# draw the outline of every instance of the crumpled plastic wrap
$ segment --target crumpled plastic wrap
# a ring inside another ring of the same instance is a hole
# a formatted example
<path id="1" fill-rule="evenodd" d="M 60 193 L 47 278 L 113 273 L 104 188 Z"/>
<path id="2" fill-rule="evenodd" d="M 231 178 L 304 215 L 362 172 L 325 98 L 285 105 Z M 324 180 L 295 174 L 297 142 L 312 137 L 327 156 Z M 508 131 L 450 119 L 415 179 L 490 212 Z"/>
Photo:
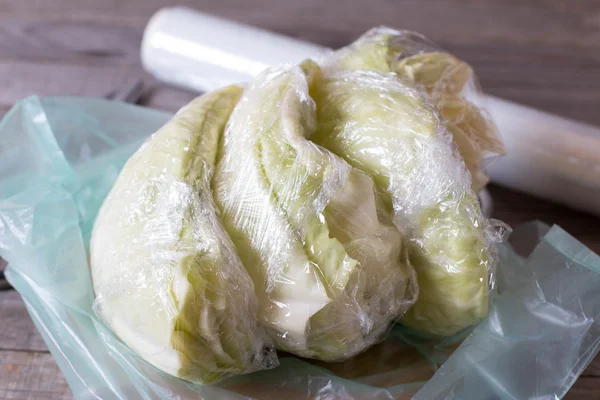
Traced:
<path id="1" fill-rule="evenodd" d="M 456 124 L 441 117 L 435 89 L 431 94 L 413 81 L 393 72 L 393 66 L 402 71 L 401 65 L 417 55 L 409 56 L 400 50 L 412 43 L 405 33 L 392 34 L 387 30 L 376 30 L 323 60 L 324 72 L 315 79 L 310 90 L 317 108 L 317 129 L 311 139 L 373 177 L 377 188 L 389 211 L 394 213 L 394 222 L 405 236 L 410 260 L 417 273 L 420 297 L 401 322 L 426 335 L 451 336 L 475 324 L 488 314 L 489 292 L 493 289 L 496 260 L 496 244 L 504 239 L 507 229 L 502 223 L 484 218 L 473 189 L 471 177 L 451 130 Z M 424 85 L 427 79 L 414 79 Z M 454 90 L 459 97 L 462 90 Z M 436 87 L 446 87 L 439 82 Z"/>
<path id="2" fill-rule="evenodd" d="M 216 385 L 200 385 L 170 376 L 148 363 L 117 338 L 93 310 L 94 298 L 87 254 L 92 227 L 101 205 L 111 189 L 123 165 L 145 140 L 148 133 L 155 131 L 171 117 L 165 113 L 105 100 L 62 98 L 39 99 L 34 97 L 18 103 L 0 124 L 0 255 L 8 261 L 7 278 L 23 297 L 29 313 L 66 378 L 76 399 L 180 399 L 199 398 L 238 399 L 307 398 L 336 399 L 404 399 L 561 398 L 598 351 L 600 332 L 600 258 L 558 227 L 549 228 L 536 223 L 515 229 L 512 235 L 515 243 L 501 244 L 497 282 L 499 296 L 491 304 L 490 315 L 462 342 L 449 340 L 431 347 L 426 341 L 416 348 L 406 345 L 404 328 L 396 324 L 386 341 L 343 363 L 311 362 L 282 354 L 278 368 L 227 379 Z"/>
<path id="3" fill-rule="evenodd" d="M 214 170 L 219 142 L 226 124 L 243 91 L 240 87 L 230 86 L 199 97 L 180 110 L 177 115 L 158 131 L 129 159 L 99 212 L 94 228 L 90 246 L 90 263 L 98 313 L 109 327 L 128 345 L 147 361 L 165 372 L 192 381 L 211 383 L 233 374 L 242 374 L 275 366 L 277 358 L 266 334 L 257 322 L 258 304 L 251 279 L 246 272 L 230 239 L 218 219 L 210 185 Z"/>
<path id="4" fill-rule="evenodd" d="M 392 322 L 402 317 L 415 302 L 417 291 L 413 269 L 407 262 L 401 235 L 376 195 L 372 179 L 333 154 L 308 140 L 315 129 L 315 105 L 308 93 L 309 82 L 321 71 L 315 63 L 307 62 L 302 66 L 273 67 L 258 76 L 242 97 L 227 126 L 213 183 L 216 201 L 222 210 L 221 218 L 232 238 L 249 273 L 253 277 L 260 303 L 260 317 L 279 348 L 297 355 L 324 360 L 341 360 L 361 352 L 384 337 Z"/>
<path id="5" fill-rule="evenodd" d="M 473 70 L 467 63 L 444 51 L 423 36 L 414 32 L 380 27 L 370 30 L 353 43 L 335 52 L 333 56 L 326 57 L 324 63 L 329 70 L 362 70 L 389 74 L 394 73 L 397 78 L 409 84 L 417 86 L 424 91 L 427 99 L 440 115 L 441 121 L 450 133 L 471 175 L 472 189 L 478 193 L 489 181 L 484 168 L 488 161 L 504 153 L 504 147 L 496 128 L 485 109 L 485 103 L 476 77 Z"/>

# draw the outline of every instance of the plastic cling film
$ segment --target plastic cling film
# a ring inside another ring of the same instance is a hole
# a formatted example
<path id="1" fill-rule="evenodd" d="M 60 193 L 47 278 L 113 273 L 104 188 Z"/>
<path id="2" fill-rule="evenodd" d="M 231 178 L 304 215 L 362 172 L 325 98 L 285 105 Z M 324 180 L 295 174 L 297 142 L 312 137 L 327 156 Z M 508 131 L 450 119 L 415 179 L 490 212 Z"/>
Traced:
<path id="1" fill-rule="evenodd" d="M 484 171 L 486 160 L 504 153 L 504 147 L 494 124 L 485 109 L 485 102 L 476 77 L 471 67 L 451 54 L 441 51 L 437 46 L 421 35 L 410 31 L 400 31 L 383 27 L 374 29 L 366 33 L 354 43 L 335 52 L 332 57 L 325 57 L 324 62 L 329 69 L 364 70 L 385 73 L 395 73 L 396 77 L 423 89 L 429 102 L 433 105 L 441 117 L 442 122 L 450 133 L 471 175 L 472 187 L 477 193 L 490 181 Z"/>
<path id="2" fill-rule="evenodd" d="M 244 95 L 232 115 L 227 127 L 213 184 L 217 201 L 222 211 L 222 219 L 254 281 L 260 299 L 261 319 L 273 337 L 278 348 L 301 356 L 326 360 L 346 359 L 383 339 L 392 322 L 402 316 L 414 302 L 416 293 L 413 270 L 406 261 L 406 253 L 402 246 L 402 237 L 376 196 L 371 178 L 328 151 L 308 140 L 315 127 L 315 104 L 308 94 L 308 85 L 321 71 L 315 63 L 308 62 L 300 66 L 282 66 L 269 69 L 260 75 Z"/>
<path id="3" fill-rule="evenodd" d="M 233 86 L 200 97 L 186 106 L 170 121 L 148 140 L 128 161 L 103 205 L 96 220 L 91 242 L 91 267 L 98 313 L 109 327 L 126 343 L 146 360 L 161 370 L 190 381 L 211 383 L 233 374 L 247 373 L 277 365 L 275 353 L 269 350 L 267 337 L 257 322 L 257 303 L 252 282 L 245 271 L 231 242 L 218 220 L 210 187 L 219 139 L 229 117 L 243 90 Z"/>
<path id="4" fill-rule="evenodd" d="M 210 91 L 227 85 L 250 81 L 258 74 L 270 66 L 282 63 L 298 63 L 308 57 L 319 55 L 327 50 L 317 45 L 232 21 L 205 14 L 185 7 L 178 6 L 163 8 L 155 13 L 146 26 L 141 46 L 140 57 L 145 69 L 163 81 L 203 92 Z"/>
<path id="5" fill-rule="evenodd" d="M 329 64 L 324 75 L 313 83 L 310 90 L 317 104 L 317 129 L 311 139 L 371 175 L 389 210 L 394 212 L 396 225 L 405 234 L 410 260 L 417 272 L 419 287 L 419 299 L 404 318 L 403 323 L 425 334 L 440 336 L 448 336 L 476 323 L 487 315 L 490 290 L 493 286 L 493 276 L 496 259 L 496 243 L 504 237 L 505 230 L 502 224 L 486 220 L 482 214 L 475 194 L 472 190 L 470 175 L 455 149 L 452 137 L 425 92 L 393 74 L 361 69 L 346 69 L 336 64 L 338 55 L 333 55 L 333 61 L 325 59 L 324 64 Z M 372 65 L 377 57 L 370 57 L 367 64 Z"/>

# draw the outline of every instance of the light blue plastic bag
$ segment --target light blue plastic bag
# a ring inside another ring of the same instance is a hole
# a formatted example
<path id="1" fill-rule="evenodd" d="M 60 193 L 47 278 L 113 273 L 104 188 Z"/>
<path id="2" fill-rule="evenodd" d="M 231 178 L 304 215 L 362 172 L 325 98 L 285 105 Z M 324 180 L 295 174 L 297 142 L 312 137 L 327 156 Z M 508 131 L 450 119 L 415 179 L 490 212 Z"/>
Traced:
<path id="1" fill-rule="evenodd" d="M 307 361 L 284 355 L 278 368 L 231 379 L 214 386 L 195 385 L 162 373 L 139 358 L 115 337 L 95 316 L 92 310 L 93 294 L 88 265 L 87 246 L 96 213 L 125 162 L 144 140 L 171 116 L 166 113 L 101 99 L 31 97 L 17 104 L 0 124 L 0 255 L 8 261 L 7 277 L 22 296 L 32 318 L 78 399 L 276 399 L 410 399 L 553 399 L 562 397 L 597 353 L 600 342 L 600 258 L 558 227 L 549 228 L 539 224 L 531 224 L 515 230 L 511 240 L 520 246 L 503 245 L 497 279 L 499 291 L 488 318 L 477 327 L 446 361 L 447 356 L 456 345 L 451 342 L 434 345 L 424 342 L 416 349 L 407 345 L 405 332 L 396 327 L 385 342 L 347 362 L 329 364 Z"/>

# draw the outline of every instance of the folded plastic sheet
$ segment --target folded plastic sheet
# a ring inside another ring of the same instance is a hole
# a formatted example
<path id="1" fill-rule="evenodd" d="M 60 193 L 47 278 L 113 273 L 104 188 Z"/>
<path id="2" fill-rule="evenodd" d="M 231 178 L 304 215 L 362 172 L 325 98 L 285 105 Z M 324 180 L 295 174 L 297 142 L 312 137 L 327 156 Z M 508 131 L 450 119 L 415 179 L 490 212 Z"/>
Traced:
<path id="1" fill-rule="evenodd" d="M 562 397 L 598 351 L 600 332 L 600 258 L 560 228 L 531 224 L 514 230 L 511 243 L 502 246 L 497 274 L 498 294 L 492 303 L 489 316 L 460 344 L 460 337 L 433 345 L 425 341 L 416 347 L 409 346 L 401 327 L 394 328 L 386 341 L 343 363 L 310 362 L 282 354 L 279 368 L 229 379 L 217 385 L 197 385 L 169 376 L 144 361 L 113 335 L 92 311 L 93 297 L 87 254 L 91 230 L 99 208 L 125 162 L 149 134 L 165 123 L 170 116 L 165 113 L 105 100 L 62 98 L 40 99 L 33 97 L 18 103 L 0 123 L 0 255 L 8 261 L 7 277 L 22 296 L 33 320 L 62 371 L 77 399 L 191 399 L 195 398 L 242 399 L 254 398 L 325 399 L 533 399 Z"/>

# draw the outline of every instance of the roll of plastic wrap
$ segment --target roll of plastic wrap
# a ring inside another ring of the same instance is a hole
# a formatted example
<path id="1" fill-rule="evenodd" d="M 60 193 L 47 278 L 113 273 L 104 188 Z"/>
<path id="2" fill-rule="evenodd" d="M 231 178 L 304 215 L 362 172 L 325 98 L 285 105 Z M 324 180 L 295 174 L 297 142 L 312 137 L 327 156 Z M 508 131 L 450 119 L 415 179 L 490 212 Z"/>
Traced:
<path id="1" fill-rule="evenodd" d="M 297 63 L 307 58 L 317 58 L 330 50 L 319 46 L 252 27 L 214 17 L 188 9 L 179 7 L 160 10 L 152 17 L 145 31 L 141 52 L 143 65 L 149 72 L 162 81 L 200 91 L 208 91 L 227 84 L 245 82 L 270 65 L 281 63 Z M 492 181 L 504 186 L 592 213 L 600 216 L 600 128 L 570 120 L 507 101 L 488 96 L 488 108 L 505 142 L 508 155 L 492 164 L 488 169 Z"/>
<path id="2" fill-rule="evenodd" d="M 160 80 L 200 91 L 212 90 L 228 84 L 248 81 L 268 66 L 281 63 L 297 63 L 326 51 L 323 47 L 230 21 L 207 15 L 182 7 L 160 9 L 150 20 L 145 31 L 141 51 L 141 57 L 144 68 Z"/>
<path id="3" fill-rule="evenodd" d="M 560 117 L 518 104 L 488 96 L 488 107 L 505 143 L 507 155 L 497 160 L 489 166 L 488 172 L 492 181 L 500 185 L 524 192 L 600 216 L 600 128 Z"/>

